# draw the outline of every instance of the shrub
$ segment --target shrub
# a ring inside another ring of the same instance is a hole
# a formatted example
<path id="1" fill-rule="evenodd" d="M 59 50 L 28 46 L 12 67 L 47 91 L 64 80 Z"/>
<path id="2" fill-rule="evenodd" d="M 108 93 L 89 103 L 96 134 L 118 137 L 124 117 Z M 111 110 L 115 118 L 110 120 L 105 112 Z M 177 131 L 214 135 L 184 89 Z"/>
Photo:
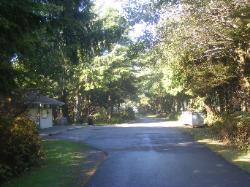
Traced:
<path id="1" fill-rule="evenodd" d="M 23 172 L 27 170 L 31 167 L 37 164 L 42 157 L 41 147 L 41 143 L 36 126 L 33 122 L 26 117 L 22 116 L 23 117 L 18 117 L 13 120 L 0 120 L 0 147 L 1 151 L 0 160 L 0 183 L 12 177 L 20 175 Z"/>
<path id="2" fill-rule="evenodd" d="M 94 124 L 95 124 L 98 123 L 96 124 L 101 123 L 107 123 L 108 119 L 108 115 L 104 112 L 97 112 L 99 113 L 94 114 L 93 119 L 94 117 Z"/>
<path id="3" fill-rule="evenodd" d="M 125 120 L 131 120 L 135 119 L 135 113 L 132 107 L 127 107 L 122 114 L 122 118 Z"/>
<path id="4" fill-rule="evenodd" d="M 236 146 L 241 149 L 248 148 L 246 147 L 250 146 L 250 114 L 245 112 L 237 112 L 232 114 L 223 116 L 224 121 L 222 126 L 222 130 L 220 134 L 222 138 L 223 138 L 228 141 L 232 144 Z"/>
<path id="5" fill-rule="evenodd" d="M 111 119 L 109 119 L 107 113 L 105 112 L 99 112 L 94 115 L 94 123 L 101 123 L 116 124 L 126 122 L 126 121 L 135 119 L 135 113 L 131 107 L 128 107 L 118 113 L 113 113 Z"/>
<path id="6" fill-rule="evenodd" d="M 224 118 L 223 120 L 223 115 L 216 114 L 212 113 L 208 113 L 206 116 L 205 121 L 204 121 L 206 125 L 211 126 L 216 126 L 216 127 L 222 124 L 223 124 Z"/>
<path id="7" fill-rule="evenodd" d="M 234 112 L 236 113 L 228 114 L 223 114 L 220 116 L 215 117 L 211 118 L 210 124 L 214 123 L 213 124 L 213 130 L 215 134 L 216 134 L 218 138 L 225 142 L 235 146 L 240 149 L 247 149 L 250 145 L 250 114 L 246 112 Z"/>
<path id="8" fill-rule="evenodd" d="M 170 113 L 167 117 L 168 120 L 178 120 L 180 117 L 181 116 L 181 112 L 172 112 L 174 113 Z"/>

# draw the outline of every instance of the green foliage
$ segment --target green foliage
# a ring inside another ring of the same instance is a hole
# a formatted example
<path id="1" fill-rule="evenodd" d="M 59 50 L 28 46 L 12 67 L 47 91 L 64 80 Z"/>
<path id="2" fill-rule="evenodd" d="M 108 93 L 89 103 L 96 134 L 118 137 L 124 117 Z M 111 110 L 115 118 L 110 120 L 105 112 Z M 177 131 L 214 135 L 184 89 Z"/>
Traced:
<path id="1" fill-rule="evenodd" d="M 131 59 L 128 58 L 129 46 L 122 46 L 130 43 L 127 37 L 129 27 L 125 18 L 120 14 L 118 10 L 112 9 L 106 10 L 103 15 L 97 15 L 93 6 L 93 2 L 89 0 L 39 1 L 26 0 L 21 3 L 14 1 L 8 2 L 3 0 L 0 4 L 0 27 L 3 31 L 0 35 L 1 48 L 0 67 L 0 97 L 3 93 L 7 100 L 13 91 L 35 89 L 44 94 L 56 97 L 65 102 L 63 109 L 63 114 L 70 121 L 81 121 L 89 114 L 95 112 L 100 107 L 111 108 L 122 103 L 127 99 L 134 97 L 135 91 L 135 78 L 132 67 Z M 16 13 L 21 14 L 16 17 Z"/>
<path id="2" fill-rule="evenodd" d="M 189 104 L 188 109 L 189 111 L 204 112 L 204 104 L 205 106 L 204 102 L 204 98 L 202 97 L 193 97 L 195 98 L 191 98 Z M 207 115 L 209 115 L 208 113 Z"/>
<path id="3" fill-rule="evenodd" d="M 207 124 L 209 126 L 217 126 L 223 123 L 223 119 L 221 115 L 212 113 L 208 113 L 206 116 L 205 120 L 205 124 Z"/>
<path id="4" fill-rule="evenodd" d="M 39 13 L 42 4 L 39 2 L 35 3 L 34 1 L 30 0 L 25 0 L 21 2 L 17 0 L 10 1 L 6 0 L 2 0 L 0 4 L 0 31 L 1 29 L 0 36 L 0 84 L 1 82 L 0 94 L 6 94 L 10 93 L 13 89 L 17 87 L 15 80 L 17 76 L 17 72 L 13 68 L 11 65 L 11 58 L 15 57 L 15 53 L 21 52 L 30 47 L 33 40 L 32 33 L 28 38 L 27 34 L 32 32 L 34 30 L 39 26 L 42 21 L 43 17 Z"/>
<path id="5" fill-rule="evenodd" d="M 157 34 L 160 40 L 156 45 L 143 55 L 145 64 L 155 76 L 149 76 L 145 77 L 148 83 L 152 82 L 147 90 L 152 91 L 154 98 L 169 94 L 173 96 L 180 94 L 188 95 L 195 101 L 197 97 L 203 102 L 202 106 L 195 106 L 193 102 L 191 107 L 197 107 L 201 110 L 214 113 L 237 110 L 242 107 L 242 111 L 249 107 L 249 93 L 250 93 L 248 68 L 249 54 L 249 37 L 249 14 L 245 12 L 249 10 L 249 6 L 246 2 L 230 1 L 221 0 L 217 1 L 206 0 L 201 3 L 194 1 L 183 1 L 180 8 L 179 4 L 165 4 L 161 8 L 161 12 L 168 12 L 162 18 L 158 24 L 157 29 Z M 153 102 L 152 107 L 157 106 L 157 102 Z"/>
<path id="6" fill-rule="evenodd" d="M 120 111 L 114 112 L 110 119 L 108 114 L 105 110 L 105 109 L 101 111 L 99 109 L 99 112 L 94 115 L 94 124 L 117 124 L 127 122 L 135 119 L 135 113 L 132 107 L 127 107 L 124 109 L 120 109 Z"/>
<path id="7" fill-rule="evenodd" d="M 81 64 L 75 66 L 74 71 L 74 76 L 71 81 L 71 84 L 69 88 L 71 96 L 69 99 L 70 103 L 70 107 L 77 107 L 78 111 L 76 112 L 82 114 L 77 116 L 73 113 L 73 110 L 71 110 L 70 116 L 75 116 L 75 121 L 80 121 L 85 120 L 88 114 L 103 113 L 102 111 L 103 107 L 108 114 L 112 117 L 112 111 L 114 107 L 117 107 L 128 100 L 133 100 L 136 94 L 137 88 L 137 82 L 133 68 L 132 60 L 128 58 L 129 47 L 117 44 L 112 46 L 111 51 L 107 54 L 94 57 L 92 61 L 88 64 L 85 62 L 83 57 L 81 57 Z M 77 97 L 74 96 L 75 93 Z"/>
<path id="8" fill-rule="evenodd" d="M 216 134 L 218 134 L 219 138 L 225 142 L 229 142 L 228 143 L 233 145 L 240 149 L 248 149 L 250 145 L 250 138 L 249 140 L 250 134 L 250 114 L 246 112 L 235 112 L 237 113 L 229 114 L 225 114 L 220 117 L 222 118 L 216 119 L 218 120 L 213 123 L 215 124 L 213 128 L 215 129 Z"/>
<path id="9" fill-rule="evenodd" d="M 41 162 L 41 167 L 32 168 L 32 170 L 25 173 L 21 176 L 13 179 L 4 184 L 3 187 L 38 187 L 60 187 L 65 186 L 63 187 L 71 186 L 75 185 L 80 174 L 82 177 L 82 172 L 86 172 L 90 171 L 94 168 L 88 164 L 88 168 L 83 166 L 89 161 L 86 158 L 89 151 L 88 147 L 84 144 L 77 143 L 65 141 L 55 141 L 49 140 L 51 141 L 43 141 L 42 146 L 44 151 L 45 157 L 42 163 Z"/>
<path id="10" fill-rule="evenodd" d="M 212 134 L 217 138 L 222 141 L 226 143 L 234 146 L 240 149 L 248 149 L 250 145 L 249 136 L 250 138 L 250 114 L 246 112 L 235 112 L 233 113 L 229 113 L 215 114 L 209 113 L 206 117 L 205 121 L 211 128 Z"/>
<path id="11" fill-rule="evenodd" d="M 24 0 L 21 2 L 17 0 L 7 1 L 9 0 L 2 0 L 0 4 L 1 13 L 0 14 L 0 31 L 1 29 L 0 38 L 1 45 L 0 50 L 0 61 L 6 60 L 10 58 L 14 53 L 22 50 L 26 47 L 30 47 L 30 45 L 27 45 L 28 43 L 25 36 L 27 33 L 31 32 L 39 26 L 43 20 L 44 17 L 39 13 L 44 10 L 43 5 L 41 1 Z"/>
<path id="12" fill-rule="evenodd" d="M 99 125 L 114 124 L 119 124 L 125 122 L 125 121 L 122 117 L 121 113 L 113 113 L 111 118 L 109 118 L 109 116 L 107 114 L 103 113 L 104 114 L 98 113 L 95 116 L 94 120 L 94 124 Z"/>
<path id="13" fill-rule="evenodd" d="M 173 121 L 179 120 L 180 116 L 181 116 L 181 112 L 177 112 L 173 113 L 170 113 L 167 117 L 168 120 L 175 120 Z"/>
<path id="14" fill-rule="evenodd" d="M 33 122 L 25 117 L 18 117 L 13 120 L 1 120 L 0 129 L 0 147 L 1 151 L 0 162 L 0 181 L 3 182 L 11 177 L 20 175 L 23 172 L 38 164 L 41 159 L 43 155 L 41 151 L 41 143 L 36 126 Z"/>
<path id="15" fill-rule="evenodd" d="M 127 118 L 127 120 L 131 120 L 135 119 L 135 113 L 132 107 L 128 107 L 128 109 L 127 107 L 123 113 L 123 117 L 126 121 Z"/>
<path id="16" fill-rule="evenodd" d="M 250 87 L 249 61 L 250 57 L 249 6 L 245 1 L 230 0 L 177 1 L 164 1 L 160 0 L 145 2 L 129 1 L 125 8 L 126 16 L 121 15 L 118 10 L 110 9 L 103 11 L 103 15 L 96 15 L 92 0 L 68 0 L 58 1 L 50 0 L 46 1 L 42 0 L 35 1 L 27 0 L 20 2 L 16 0 L 11 1 L 3 0 L 0 4 L 0 45 L 0 96 L 6 100 L 13 99 L 13 91 L 32 88 L 41 90 L 42 93 L 56 97 L 65 102 L 63 109 L 63 115 L 71 121 L 80 122 L 84 121 L 88 115 L 96 115 L 97 121 L 131 118 L 133 117 L 132 111 L 114 111 L 129 101 L 137 101 L 141 111 L 146 112 L 165 114 L 175 114 L 187 108 L 187 103 L 191 100 L 189 108 L 193 110 L 206 111 L 208 122 L 214 124 L 220 120 L 209 115 L 249 109 Z M 147 26 L 144 35 L 135 42 L 130 40 L 128 34 L 131 27 L 136 24 L 143 24 Z M 151 24 L 157 24 L 154 30 L 150 30 Z"/>

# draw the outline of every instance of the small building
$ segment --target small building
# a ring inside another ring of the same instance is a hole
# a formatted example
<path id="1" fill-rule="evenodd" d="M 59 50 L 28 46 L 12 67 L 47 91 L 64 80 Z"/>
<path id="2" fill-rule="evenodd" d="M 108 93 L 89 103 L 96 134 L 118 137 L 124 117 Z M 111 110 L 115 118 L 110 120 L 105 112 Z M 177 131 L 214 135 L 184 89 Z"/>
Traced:
<path id="1" fill-rule="evenodd" d="M 55 99 L 50 98 L 46 96 L 35 94 L 33 94 L 28 96 L 28 108 L 27 112 L 30 118 L 37 124 L 38 128 L 43 129 L 48 128 L 53 126 L 53 123 L 56 117 L 56 116 L 52 114 L 54 113 L 53 111 L 57 110 L 57 112 L 59 108 L 64 105 L 64 103 Z"/>

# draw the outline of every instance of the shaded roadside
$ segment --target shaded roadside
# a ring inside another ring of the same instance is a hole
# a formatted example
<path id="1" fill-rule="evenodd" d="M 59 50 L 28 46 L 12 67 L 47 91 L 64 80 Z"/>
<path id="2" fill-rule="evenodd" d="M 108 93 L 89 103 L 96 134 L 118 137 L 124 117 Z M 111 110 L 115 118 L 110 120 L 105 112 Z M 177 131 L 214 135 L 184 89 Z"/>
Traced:
<path id="1" fill-rule="evenodd" d="M 67 125 L 65 126 L 55 126 L 48 128 L 44 129 L 40 129 L 39 132 L 40 137 L 44 137 L 56 135 L 69 131 L 80 129 L 85 127 L 83 126 L 77 126 Z"/>
<path id="2" fill-rule="evenodd" d="M 181 127 L 183 128 L 179 128 L 182 132 L 186 133 L 192 136 L 197 142 L 202 144 L 208 147 L 209 149 L 218 154 L 231 163 L 250 173 L 250 146 L 248 149 L 242 150 L 238 149 L 234 146 L 227 144 L 227 142 L 224 142 L 220 140 L 214 136 L 212 131 L 208 128 L 197 128 Z"/>
<path id="3" fill-rule="evenodd" d="M 84 142 L 75 140 L 63 140 L 62 138 L 58 138 L 58 136 L 65 134 L 71 133 L 75 133 L 84 128 L 84 126 L 61 126 L 61 127 L 46 129 L 45 128 L 46 136 L 42 136 L 45 142 L 46 141 L 57 141 L 55 142 L 66 141 L 75 144 L 83 148 L 79 153 L 82 155 L 84 155 L 84 159 L 80 162 L 75 165 L 76 167 L 74 174 L 71 175 L 74 179 L 70 185 L 70 186 L 75 187 L 84 187 L 85 185 L 88 181 L 95 173 L 101 163 L 106 159 L 107 155 L 107 153 L 103 151 L 89 145 Z M 95 128 L 95 126 L 85 126 L 86 129 L 91 129 Z"/>
<path id="4" fill-rule="evenodd" d="M 44 140 L 42 144 L 45 155 L 44 154 L 44 159 L 39 167 L 31 168 L 31 170 L 27 171 L 22 175 L 9 181 L 2 186 L 5 187 L 44 187 L 46 186 L 61 187 L 65 186 L 66 187 L 70 186 L 75 187 L 82 187 L 87 183 L 89 179 L 95 172 L 100 163 L 106 158 L 106 154 L 103 152 L 90 147 L 83 143 L 69 141 L 59 140 Z"/>
<path id="5" fill-rule="evenodd" d="M 72 183 L 72 187 L 84 187 L 92 176 L 95 174 L 100 164 L 106 159 L 107 155 L 105 152 L 93 149 L 91 150 L 89 150 L 86 157 L 86 161 L 82 163 L 80 163 L 80 166 L 81 170 L 80 169 L 79 175 L 77 179 L 73 185 Z"/>

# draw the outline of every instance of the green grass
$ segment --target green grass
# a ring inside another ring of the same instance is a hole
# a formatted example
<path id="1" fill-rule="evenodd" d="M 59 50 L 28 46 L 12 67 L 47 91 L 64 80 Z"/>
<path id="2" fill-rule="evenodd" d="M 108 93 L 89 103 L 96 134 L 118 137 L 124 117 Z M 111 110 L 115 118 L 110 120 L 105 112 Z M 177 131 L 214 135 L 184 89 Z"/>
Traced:
<path id="1" fill-rule="evenodd" d="M 226 143 L 219 140 L 214 136 L 212 131 L 208 128 L 183 128 L 184 132 L 188 133 L 192 135 L 196 141 L 205 145 L 210 149 L 223 157 L 228 161 L 236 165 L 246 171 L 250 172 L 250 148 L 247 149 L 249 150 L 241 150 L 237 149 L 233 146 L 229 145 Z"/>
<path id="2" fill-rule="evenodd" d="M 136 121 L 136 117 L 135 119 L 128 119 L 116 118 L 112 118 L 110 121 L 106 120 L 94 120 L 94 125 L 99 126 L 113 125 L 118 124 L 126 123 Z"/>
<path id="3" fill-rule="evenodd" d="M 79 176 L 81 168 L 78 164 L 85 161 L 86 155 L 88 148 L 86 145 L 77 143 L 62 141 L 43 141 L 43 145 L 45 152 L 45 158 L 40 168 L 34 168 L 17 178 L 13 179 L 4 185 L 3 187 L 60 187 L 66 186 L 64 187 L 72 186 Z"/>
<path id="4" fill-rule="evenodd" d="M 145 116 L 149 118 L 157 118 L 159 116 L 156 114 L 146 114 Z M 144 116 L 143 114 L 142 116 Z"/>
<path id="5" fill-rule="evenodd" d="M 164 113 L 158 114 L 147 114 L 146 117 L 151 118 L 162 118 L 167 120 L 168 121 L 177 121 L 179 118 L 181 114 L 180 112 L 177 112 L 169 114 Z"/>

